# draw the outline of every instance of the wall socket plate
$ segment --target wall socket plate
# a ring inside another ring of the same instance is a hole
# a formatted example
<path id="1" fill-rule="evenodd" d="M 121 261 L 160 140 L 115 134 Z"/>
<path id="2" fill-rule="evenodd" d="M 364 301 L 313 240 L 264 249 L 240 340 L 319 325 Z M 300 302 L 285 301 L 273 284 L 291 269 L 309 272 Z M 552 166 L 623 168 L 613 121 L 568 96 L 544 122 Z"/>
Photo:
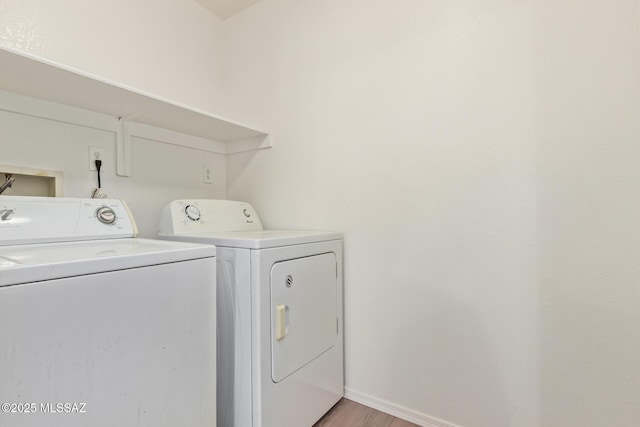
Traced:
<path id="1" fill-rule="evenodd" d="M 212 170 L 211 166 L 207 165 L 203 165 L 202 171 L 203 179 L 203 183 L 209 184 L 213 183 Z"/>
<path id="2" fill-rule="evenodd" d="M 98 169 L 96 168 L 95 164 L 95 160 L 101 160 L 104 162 L 105 149 L 102 147 L 89 146 L 89 169 L 94 171 Z"/>

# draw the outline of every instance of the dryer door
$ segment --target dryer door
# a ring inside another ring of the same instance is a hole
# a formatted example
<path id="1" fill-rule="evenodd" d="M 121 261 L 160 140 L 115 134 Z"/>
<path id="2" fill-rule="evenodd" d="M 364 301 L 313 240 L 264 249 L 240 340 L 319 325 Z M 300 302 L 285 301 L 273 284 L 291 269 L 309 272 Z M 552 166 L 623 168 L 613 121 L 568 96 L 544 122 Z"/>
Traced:
<path id="1" fill-rule="evenodd" d="M 334 252 L 274 263 L 271 270 L 271 330 L 272 378 L 275 383 L 279 382 L 314 359 L 334 345 L 337 337 L 337 281 L 336 258 Z"/>

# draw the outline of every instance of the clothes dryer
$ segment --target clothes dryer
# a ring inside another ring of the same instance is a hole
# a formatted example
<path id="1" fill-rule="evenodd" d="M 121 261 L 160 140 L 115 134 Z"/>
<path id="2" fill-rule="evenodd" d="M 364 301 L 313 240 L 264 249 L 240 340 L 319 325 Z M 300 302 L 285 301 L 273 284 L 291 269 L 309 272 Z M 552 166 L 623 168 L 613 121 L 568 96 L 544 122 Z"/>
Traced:
<path id="1" fill-rule="evenodd" d="M 264 230 L 256 212 L 249 203 L 221 200 L 176 200 L 167 205 L 162 211 L 159 237 L 163 239 L 212 244 L 217 247 L 218 379 L 218 427 L 310 427 L 343 396 L 343 325 L 342 234 L 333 232 Z"/>

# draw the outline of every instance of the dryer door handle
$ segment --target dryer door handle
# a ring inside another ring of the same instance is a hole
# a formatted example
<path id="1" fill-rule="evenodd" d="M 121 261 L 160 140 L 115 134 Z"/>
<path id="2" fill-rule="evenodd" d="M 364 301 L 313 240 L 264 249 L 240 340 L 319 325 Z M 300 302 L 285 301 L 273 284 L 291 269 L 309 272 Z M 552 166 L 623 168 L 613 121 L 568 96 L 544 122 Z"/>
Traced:
<path id="1" fill-rule="evenodd" d="M 288 331 L 288 327 L 289 307 L 284 304 L 278 304 L 276 307 L 276 340 L 280 341 L 286 337 Z"/>

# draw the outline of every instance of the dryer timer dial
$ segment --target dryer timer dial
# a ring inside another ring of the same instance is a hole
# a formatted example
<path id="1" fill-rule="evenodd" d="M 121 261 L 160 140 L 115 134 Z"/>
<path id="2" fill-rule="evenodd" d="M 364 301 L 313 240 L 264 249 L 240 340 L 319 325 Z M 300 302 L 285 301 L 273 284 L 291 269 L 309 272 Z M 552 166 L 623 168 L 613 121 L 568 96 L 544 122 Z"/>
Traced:
<path id="1" fill-rule="evenodd" d="M 197 221 L 201 218 L 201 214 L 199 210 L 196 206 L 192 205 L 187 205 L 185 208 L 185 213 L 188 219 L 192 221 Z"/>

